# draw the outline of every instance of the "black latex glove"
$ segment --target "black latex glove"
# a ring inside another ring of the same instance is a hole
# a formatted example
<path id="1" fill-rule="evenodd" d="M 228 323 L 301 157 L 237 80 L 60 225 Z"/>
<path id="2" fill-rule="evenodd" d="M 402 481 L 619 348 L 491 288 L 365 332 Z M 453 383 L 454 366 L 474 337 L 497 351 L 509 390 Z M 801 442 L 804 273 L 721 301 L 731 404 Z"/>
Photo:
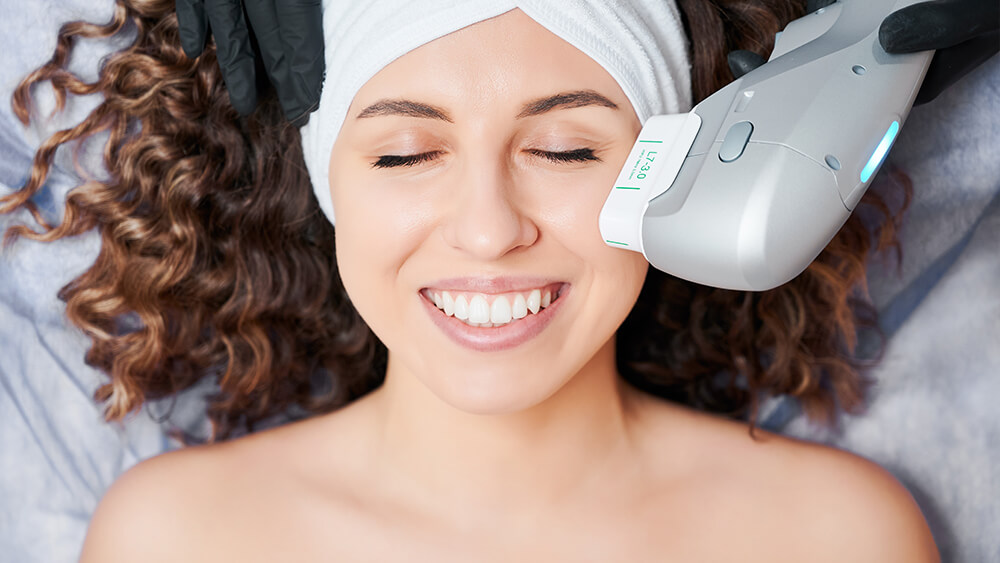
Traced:
<path id="1" fill-rule="evenodd" d="M 883 48 L 889 53 L 908 53 L 927 50 L 937 50 L 928 70 L 915 102 L 919 104 L 933 100 L 938 94 L 1000 50 L 1000 0 L 932 0 L 903 8 L 889 15 L 882 23 L 879 29 L 879 40 Z"/>
<path id="2" fill-rule="evenodd" d="M 250 114 L 257 106 L 257 56 L 275 90 L 285 115 L 292 123 L 303 124 L 318 103 L 324 69 L 321 0 L 175 0 L 181 44 L 187 56 L 193 58 L 201 55 L 210 32 L 214 36 L 218 61 L 234 108 L 243 116 Z"/>
<path id="3" fill-rule="evenodd" d="M 934 99 L 939 93 L 1000 50 L 1000 3 L 996 0 L 933 0 L 912 5 L 892 13 L 882 22 L 879 31 L 879 40 L 885 50 L 892 53 L 905 53 L 937 49 L 914 104 L 926 103 Z M 763 64 L 766 60 L 754 52 L 739 50 L 728 53 L 728 63 L 736 79 Z M 811 12 L 834 3 L 829 0 L 809 0 L 806 11 Z"/>

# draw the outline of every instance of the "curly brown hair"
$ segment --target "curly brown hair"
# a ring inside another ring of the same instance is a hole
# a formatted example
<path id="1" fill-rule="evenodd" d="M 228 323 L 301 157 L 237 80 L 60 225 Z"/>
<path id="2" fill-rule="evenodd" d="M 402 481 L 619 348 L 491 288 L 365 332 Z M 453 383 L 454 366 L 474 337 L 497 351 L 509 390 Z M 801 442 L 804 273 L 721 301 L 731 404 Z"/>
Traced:
<path id="1" fill-rule="evenodd" d="M 47 242 L 97 229 L 103 245 L 94 265 L 59 291 L 69 317 L 93 341 L 85 360 L 111 378 L 94 393 L 109 421 L 121 419 L 150 400 L 175 395 L 209 376 L 218 382 L 207 408 L 214 442 L 241 434 L 276 416 L 299 418 L 335 410 L 381 385 L 388 352 L 356 312 L 341 283 L 334 255 L 334 229 L 318 208 L 304 165 L 298 130 L 285 120 L 273 95 L 265 95 L 256 113 L 242 119 L 230 105 L 211 43 L 196 60 L 182 53 L 172 0 L 118 0 L 112 21 L 102 26 L 78 21 L 62 26 L 53 58 L 21 81 L 13 97 L 14 112 L 25 125 L 31 120 L 31 88 L 50 80 L 60 110 L 69 94 L 102 93 L 104 101 L 78 125 L 52 135 L 37 150 L 26 185 L 0 200 L 0 213 L 28 209 L 39 229 L 17 224 L 4 234 L 7 245 L 20 236 Z M 902 211 L 893 211 L 875 190 L 869 190 L 859 206 L 874 209 L 880 220 L 867 227 L 856 212 L 810 267 L 790 283 L 766 292 L 739 292 L 697 285 L 651 269 L 636 305 L 618 333 L 618 368 L 627 382 L 653 394 L 731 417 L 749 418 L 753 430 L 762 396 L 792 395 L 812 420 L 835 425 L 837 409 L 855 413 L 862 408 L 867 381 L 861 372 L 874 362 L 853 357 L 859 328 L 875 327 L 876 312 L 867 300 L 865 265 L 873 251 L 900 250 L 896 236 Z M 776 32 L 804 11 L 796 0 L 679 0 L 692 43 L 693 97 L 699 101 L 732 80 L 725 55 L 736 48 L 768 54 Z M 87 181 L 70 192 L 63 221 L 52 227 L 30 199 L 44 186 L 56 148 L 104 132 L 110 134 L 102 156 L 109 178 Z M 108 37 L 131 30 L 137 35 L 132 45 L 104 59 L 97 81 L 88 84 L 66 69 L 75 39 Z M 903 181 L 904 206 L 910 201 L 910 185 Z"/>

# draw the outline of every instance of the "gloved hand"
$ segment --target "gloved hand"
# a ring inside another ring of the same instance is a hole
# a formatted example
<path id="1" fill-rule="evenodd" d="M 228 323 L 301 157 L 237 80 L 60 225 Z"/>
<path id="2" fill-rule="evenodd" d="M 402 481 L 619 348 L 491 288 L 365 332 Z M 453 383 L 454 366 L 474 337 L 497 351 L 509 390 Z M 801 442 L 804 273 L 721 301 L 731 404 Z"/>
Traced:
<path id="1" fill-rule="evenodd" d="M 934 99 L 939 93 L 986 60 L 1000 51 L 1000 3 L 996 0 L 933 0 L 912 5 L 892 13 L 881 24 L 879 30 L 879 40 L 883 48 L 889 53 L 908 53 L 926 50 L 937 50 L 918 93 L 915 104 L 925 103 Z"/>
<path id="2" fill-rule="evenodd" d="M 1000 3 L 996 0 L 932 0 L 912 5 L 892 13 L 880 24 L 879 39 L 884 49 L 891 53 L 905 53 L 937 49 L 914 104 L 921 104 L 933 100 L 939 93 L 1000 50 Z M 764 63 L 764 57 L 750 51 L 738 50 L 729 53 L 728 63 L 736 79 Z M 809 0 L 806 7 L 809 13 L 833 3 L 831 0 Z"/>
<path id="3" fill-rule="evenodd" d="M 193 58 L 201 55 L 210 32 L 214 36 L 218 61 L 234 108 L 242 115 L 249 115 L 257 106 L 257 55 L 275 89 L 285 116 L 296 125 L 304 124 L 318 103 L 324 70 L 324 57 L 321 0 L 175 0 L 181 45 L 187 56 Z"/>

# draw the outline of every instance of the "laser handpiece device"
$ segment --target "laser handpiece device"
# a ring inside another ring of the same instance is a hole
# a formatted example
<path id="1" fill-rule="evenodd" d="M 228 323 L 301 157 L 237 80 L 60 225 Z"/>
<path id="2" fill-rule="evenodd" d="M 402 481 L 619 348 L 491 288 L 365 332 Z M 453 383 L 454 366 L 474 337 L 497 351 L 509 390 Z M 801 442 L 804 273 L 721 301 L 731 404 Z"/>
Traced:
<path id="1" fill-rule="evenodd" d="M 879 24 L 891 12 L 916 2 L 912 0 L 843 0 L 790 23 L 778 36 L 769 60 L 696 105 L 689 113 L 649 117 L 600 213 L 599 228 L 607 245 L 641 252 L 652 266 L 670 274 L 702 284 L 735 290 L 768 290 L 789 281 L 804 270 L 837 233 L 864 194 L 892 144 L 911 107 L 934 52 L 892 55 L 883 50 L 877 38 Z"/>

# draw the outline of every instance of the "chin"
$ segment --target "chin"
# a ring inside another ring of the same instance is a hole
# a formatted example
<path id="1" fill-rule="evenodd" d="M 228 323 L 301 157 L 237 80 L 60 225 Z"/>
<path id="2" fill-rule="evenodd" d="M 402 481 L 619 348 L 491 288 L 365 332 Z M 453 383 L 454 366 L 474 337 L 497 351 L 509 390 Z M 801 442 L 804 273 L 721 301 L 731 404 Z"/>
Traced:
<path id="1" fill-rule="evenodd" d="M 490 415 L 498 415 L 511 414 L 529 409 L 543 402 L 554 394 L 567 382 L 569 378 L 558 380 L 552 376 L 556 370 L 535 370 L 496 369 L 467 369 L 459 373 L 437 372 L 448 375 L 434 382 L 425 382 L 433 394 L 454 408 L 471 414 Z"/>

